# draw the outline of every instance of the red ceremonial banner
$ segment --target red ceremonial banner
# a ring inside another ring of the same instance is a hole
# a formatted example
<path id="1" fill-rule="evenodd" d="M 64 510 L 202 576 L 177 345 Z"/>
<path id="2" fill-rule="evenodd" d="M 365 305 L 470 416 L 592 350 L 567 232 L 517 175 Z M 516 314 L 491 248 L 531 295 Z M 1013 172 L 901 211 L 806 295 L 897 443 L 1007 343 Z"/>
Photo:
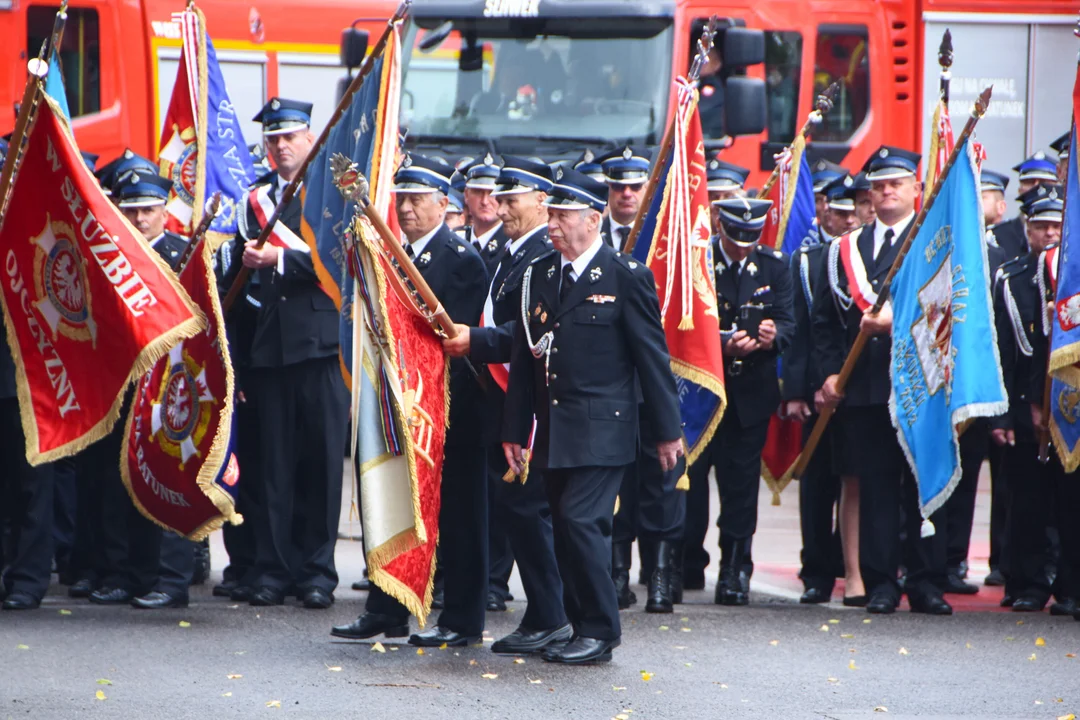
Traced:
<path id="1" fill-rule="evenodd" d="M 204 162 L 200 156 L 196 116 L 197 108 L 207 105 L 204 97 L 201 104 L 197 92 L 206 93 L 206 80 L 199 86 L 198 79 L 206 76 L 206 63 L 205 52 L 199 53 L 198 40 L 201 11 L 180 14 L 178 20 L 183 27 L 182 38 L 183 42 L 176 81 L 164 122 L 159 158 L 162 175 L 173 182 L 167 205 L 167 230 L 189 236 L 199 219 L 194 217 L 194 207 L 201 207 L 205 189 L 205 171 L 200 166 Z"/>
<path id="2" fill-rule="evenodd" d="M 205 319 L 164 263 L 103 193 L 86 165 L 52 101 L 39 90 L 23 156 L 18 166 L 0 229 L 0 252 L 3 256 L 2 304 L 14 361 L 29 463 L 35 465 L 71 455 L 109 433 L 118 417 L 127 384 L 147 371 L 173 344 L 205 328 Z"/>
<path id="3" fill-rule="evenodd" d="M 234 378 L 212 264 L 212 249 L 203 239 L 180 274 L 181 285 L 206 312 L 208 321 L 206 330 L 175 345 L 140 381 L 127 419 L 121 459 L 121 476 L 133 502 L 144 516 L 163 527 L 198 542 L 227 521 L 238 525 L 243 519 L 234 511 L 239 469 L 231 449 Z"/>

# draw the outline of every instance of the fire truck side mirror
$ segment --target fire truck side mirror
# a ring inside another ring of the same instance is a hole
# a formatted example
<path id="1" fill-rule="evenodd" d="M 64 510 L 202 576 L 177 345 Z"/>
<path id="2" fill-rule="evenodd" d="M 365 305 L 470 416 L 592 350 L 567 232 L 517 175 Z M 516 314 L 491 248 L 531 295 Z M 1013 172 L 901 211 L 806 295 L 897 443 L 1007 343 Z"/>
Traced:
<path id="1" fill-rule="evenodd" d="M 763 31 L 738 27 L 730 27 L 725 30 L 723 36 L 723 62 L 725 67 L 731 69 L 740 68 L 763 63 L 765 59 L 765 39 Z"/>
<path id="2" fill-rule="evenodd" d="M 342 66 L 352 69 L 360 66 L 366 54 L 369 42 L 369 34 L 367 30 L 357 28 L 354 22 L 354 25 L 342 31 L 340 49 L 340 61 Z"/>
<path id="3" fill-rule="evenodd" d="M 726 134 L 731 136 L 754 135 L 763 131 L 766 126 L 766 89 L 764 80 L 742 76 L 732 76 L 725 81 L 724 105 Z"/>

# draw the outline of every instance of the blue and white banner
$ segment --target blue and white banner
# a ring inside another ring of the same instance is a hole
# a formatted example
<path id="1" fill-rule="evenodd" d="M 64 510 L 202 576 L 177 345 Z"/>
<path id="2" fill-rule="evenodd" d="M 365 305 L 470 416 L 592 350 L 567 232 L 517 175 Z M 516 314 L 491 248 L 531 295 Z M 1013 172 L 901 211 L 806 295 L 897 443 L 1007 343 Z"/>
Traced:
<path id="1" fill-rule="evenodd" d="M 958 427 L 969 419 L 1003 414 L 1008 408 L 996 339 L 977 163 L 970 141 L 965 141 L 931 208 L 891 286 L 893 309 L 892 394 L 890 402 L 892 421 L 917 482 L 922 515 L 926 519 L 946 502 L 961 478 Z"/>

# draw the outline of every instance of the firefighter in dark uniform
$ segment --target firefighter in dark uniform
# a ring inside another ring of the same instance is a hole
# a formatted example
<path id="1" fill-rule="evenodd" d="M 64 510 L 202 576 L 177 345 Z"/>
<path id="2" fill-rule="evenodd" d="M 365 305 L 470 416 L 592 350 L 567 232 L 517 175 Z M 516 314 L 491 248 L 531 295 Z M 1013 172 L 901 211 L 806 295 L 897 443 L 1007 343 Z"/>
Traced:
<path id="1" fill-rule="evenodd" d="M 1001 603 L 1017 612 L 1041 612 L 1052 593 L 1054 560 L 1046 529 L 1056 526 L 1064 473 L 1053 449 L 1048 464 L 1040 464 L 1035 414 L 1041 414 L 1048 341 L 1047 332 L 1053 317 L 1045 313 L 1046 302 L 1053 302 L 1046 264 L 1046 251 L 1056 247 L 1061 237 L 1062 204 L 1060 188 L 1055 186 L 1036 187 L 1022 195 L 1026 240 L 1031 252 L 1003 265 L 995 293 L 995 312 L 1003 378 L 1010 400 L 1010 412 L 995 419 L 992 434 L 994 443 L 1004 448 L 1004 460 L 1007 476 L 1018 480 L 1008 483 L 1007 541 L 1001 569 L 1005 577 L 1005 595 Z M 1062 505 L 1068 534 L 1076 519 L 1067 516 L 1077 505 Z M 1074 487 L 1076 478 L 1067 479 Z"/>
<path id="2" fill-rule="evenodd" d="M 464 359 L 453 359 L 450 368 L 450 412 L 442 471 L 439 543 L 442 549 L 445 607 L 434 626 L 409 638 L 410 644 L 426 647 L 462 647 L 478 642 L 484 629 L 488 574 L 488 509 L 486 455 L 483 432 L 485 404 L 480 382 Z M 488 280 L 484 263 L 474 248 L 448 229 L 443 222 L 449 187 L 449 167 L 421 155 L 407 155 L 395 176 L 394 192 L 398 219 L 405 237 L 405 250 L 450 317 L 467 325 L 478 325 L 488 290 Z M 367 597 L 364 614 L 350 624 L 332 628 L 331 635 L 358 640 L 380 634 L 396 638 L 408 633 L 408 610 L 376 586 Z"/>
<path id="3" fill-rule="evenodd" d="M 598 182 L 602 183 L 606 182 L 602 165 L 593 151 L 589 147 L 585 149 L 580 157 L 572 163 L 572 168 Z"/>
<path id="4" fill-rule="evenodd" d="M 811 174 L 813 189 L 815 196 L 815 205 L 817 225 L 821 224 L 828 204 L 826 189 L 832 182 L 843 177 L 849 173 L 843 167 L 825 159 L 820 159 L 811 164 Z"/>
<path id="5" fill-rule="evenodd" d="M 1070 155 L 1071 131 L 1068 131 L 1050 143 L 1050 147 L 1057 155 L 1057 170 L 1058 182 L 1063 185 L 1066 183 L 1067 177 L 1068 160 Z"/>
<path id="6" fill-rule="evenodd" d="M 1022 196 L 1030 190 L 1042 184 L 1056 184 L 1058 180 L 1056 164 L 1048 158 L 1044 152 L 1039 151 L 1012 168 L 1018 174 L 1019 184 L 1017 200 L 1020 201 Z M 999 247 L 1004 251 L 1006 259 L 1010 260 L 1028 252 L 1024 227 L 1025 218 L 1023 212 L 1019 212 L 1016 216 L 993 227 L 994 237 Z"/>
<path id="7" fill-rule="evenodd" d="M 487 152 L 483 157 L 477 159 L 468 164 L 461 172 L 465 179 L 463 194 L 469 213 L 470 226 L 465 231 L 466 240 L 471 243 L 484 260 L 489 276 L 493 274 L 500 260 L 502 251 L 507 241 L 507 237 L 498 214 L 498 204 L 493 194 L 493 190 L 500 173 L 499 159 Z"/>
<path id="8" fill-rule="evenodd" d="M 761 458 L 770 418 L 781 404 L 776 358 L 789 346 L 794 328 L 792 286 L 788 257 L 781 252 L 757 245 L 771 201 L 737 197 L 717 202 L 721 229 L 714 238 L 713 251 L 721 335 L 724 344 L 725 382 L 728 403 L 723 419 L 710 443 L 690 469 L 690 493 L 686 535 L 688 546 L 695 548 L 702 546 L 708 525 L 708 473 L 714 470 L 720 494 L 720 574 L 715 593 L 716 604 L 747 605 L 749 598 L 749 582 L 752 572 L 751 543 L 756 527 Z"/>
<path id="9" fill-rule="evenodd" d="M 719 231 L 719 219 L 717 202 L 723 200 L 745 194 L 745 183 L 750 173 L 749 169 L 726 162 L 717 158 L 713 158 L 706 163 L 706 171 L 708 194 L 710 205 L 710 217 L 714 235 Z"/>
<path id="10" fill-rule="evenodd" d="M 496 498 L 493 514 L 503 519 L 529 604 L 517 630 L 493 643 L 493 653 L 522 654 L 540 651 L 554 642 L 569 641 L 572 631 L 562 606 L 563 588 L 555 558 L 551 518 L 542 477 L 506 482 L 508 466 L 500 441 L 506 385 L 514 331 L 520 316 L 522 278 L 533 259 L 550 252 L 552 247 L 547 237 L 547 216 L 543 201 L 552 184 L 549 166 L 508 155 L 494 192 L 499 202 L 499 213 L 509 238 L 489 289 L 481 328 L 458 325 L 459 336 L 442 341 L 450 357 L 468 356 L 474 364 L 487 364 L 491 376 L 487 389 L 488 410 L 485 431 L 494 446 L 488 448 L 488 483 Z"/>
<path id="11" fill-rule="evenodd" d="M 515 472 L 522 472 L 535 418 L 530 473 L 543 479 L 553 519 L 555 552 L 564 588 L 564 607 L 575 634 L 565 647 L 552 646 L 542 654 L 545 661 L 572 664 L 608 661 L 621 636 L 616 595 L 610 572 L 612 520 L 617 496 L 628 468 L 636 459 L 639 434 L 639 392 L 654 428 L 662 471 L 675 468 L 683 445 L 677 392 L 660 317 L 655 285 L 649 268 L 606 244 L 599 235 L 606 188 L 573 169 L 559 167 L 548 200 L 549 234 L 556 251 L 534 260 L 523 283 L 522 318 L 515 331 L 503 434 L 507 462 Z"/>
<path id="12" fill-rule="evenodd" d="M 645 193 L 646 184 L 649 176 L 651 154 L 646 148 L 628 146 L 610 152 L 597 159 L 601 165 L 608 188 L 607 200 L 608 212 L 604 219 L 601 231 L 604 241 L 617 250 L 622 250 L 625 246 Z"/>
<path id="13" fill-rule="evenodd" d="M 894 613 L 900 599 L 898 572 L 901 561 L 901 507 L 906 521 L 904 556 L 908 573 L 905 585 L 912 611 L 943 616 L 953 611 L 940 592 L 945 576 L 944 535 L 922 538 L 916 488 L 889 417 L 892 309 L 887 304 L 879 315 L 864 314 L 888 272 L 915 216 L 915 202 L 922 189 L 917 177 L 919 154 L 884 146 L 873 154 L 864 169 L 872 186 L 876 221 L 830 244 L 828 283 L 817 282 L 812 313 L 813 360 L 823 377 L 822 403 L 835 407 L 843 401 L 833 421 L 833 469 L 846 482 L 859 482 L 859 569 L 867 592 L 867 612 L 879 614 Z M 836 390 L 837 376 L 862 326 L 871 336 L 842 397 Z M 859 272 L 851 282 L 838 259 L 843 242 L 851 242 L 851 264 L 865 267 L 865 283 L 857 284 Z M 940 510 L 930 521 L 942 522 Z"/>
<path id="14" fill-rule="evenodd" d="M 800 522 L 802 541 L 800 578 L 805 586 L 799 603 L 816 604 L 830 602 L 836 576 L 845 576 L 845 605 L 856 606 L 866 602 L 858 569 L 857 534 L 849 534 L 853 542 L 846 557 L 841 546 L 844 518 L 858 525 L 858 498 L 844 495 L 840 477 L 832 470 L 831 425 L 826 430 L 799 483 Z M 815 286 L 827 281 L 824 271 L 829 245 L 835 238 L 857 228 L 855 177 L 844 175 L 825 186 L 826 206 L 821 227 L 813 228 L 801 247 L 792 255 L 795 330 L 782 362 L 783 415 L 803 421 L 803 444 L 816 424 L 822 378 L 812 362 L 810 322 Z"/>
<path id="15" fill-rule="evenodd" d="M 236 239 L 224 286 L 228 288 L 242 265 L 255 271 L 262 298 L 249 350 L 250 369 L 245 397 L 257 425 L 261 452 L 245 477 L 258 484 L 258 505 L 249 515 L 256 537 L 255 565 L 251 572 L 253 587 L 249 601 L 254 606 L 280 605 L 294 591 L 308 609 L 325 609 L 332 605 L 338 580 L 334 559 L 341 500 L 342 462 L 349 396 L 340 372 L 338 315 L 332 299 L 319 287 L 310 252 L 300 235 L 301 203 L 298 194 L 281 213 L 268 241 L 259 249 L 255 243 L 288 183 L 295 178 L 315 141 L 310 129 L 311 104 L 274 97 L 253 118 L 262 124 L 264 140 L 278 170 L 257 180 L 247 196 L 245 221 Z"/>

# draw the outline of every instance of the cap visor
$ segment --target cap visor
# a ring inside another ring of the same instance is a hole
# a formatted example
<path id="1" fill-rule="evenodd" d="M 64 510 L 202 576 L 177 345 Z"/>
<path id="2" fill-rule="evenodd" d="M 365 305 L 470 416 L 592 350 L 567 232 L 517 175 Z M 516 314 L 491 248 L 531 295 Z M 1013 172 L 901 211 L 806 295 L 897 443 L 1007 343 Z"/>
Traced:
<path id="1" fill-rule="evenodd" d="M 309 124 L 297 122 L 278 126 L 273 128 L 264 128 L 263 132 L 263 136 L 270 136 L 294 133 L 302 129 L 309 129 Z"/>
<path id="2" fill-rule="evenodd" d="M 123 199 L 118 203 L 118 207 L 123 208 L 131 208 L 165 206 L 166 200 L 161 198 L 141 197 L 134 197 L 136 198 Z"/>
<path id="3" fill-rule="evenodd" d="M 914 179 L 915 175 L 914 171 L 898 168 L 884 168 L 878 171 L 874 171 L 867 173 L 866 177 L 870 182 L 906 178 L 910 177 Z"/>

